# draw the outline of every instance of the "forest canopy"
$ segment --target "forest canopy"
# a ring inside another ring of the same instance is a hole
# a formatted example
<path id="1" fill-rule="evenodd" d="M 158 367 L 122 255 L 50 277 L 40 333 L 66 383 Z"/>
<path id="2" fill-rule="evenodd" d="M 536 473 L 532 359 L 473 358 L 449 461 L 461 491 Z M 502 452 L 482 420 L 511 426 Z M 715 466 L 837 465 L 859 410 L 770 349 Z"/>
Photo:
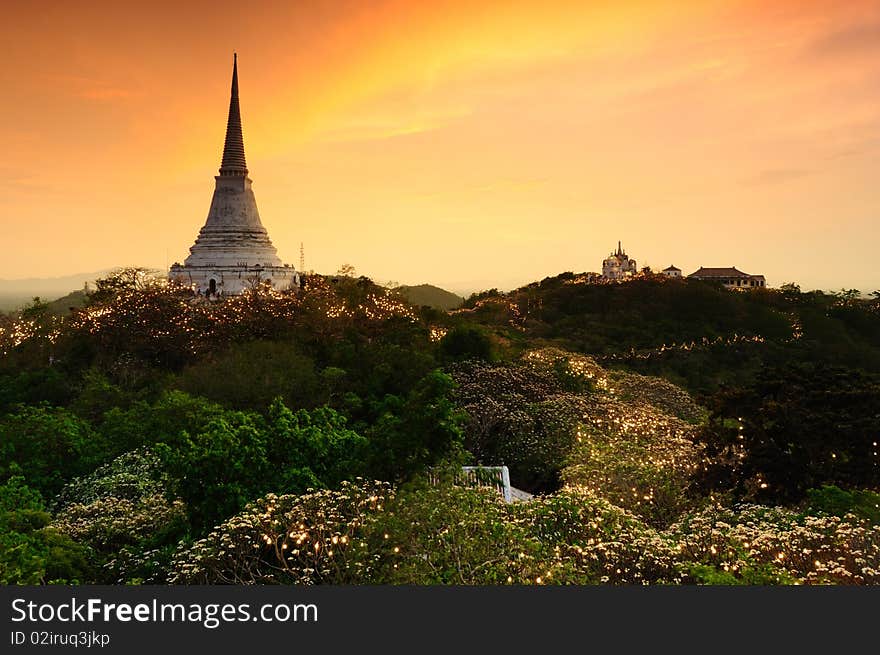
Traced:
<path id="1" fill-rule="evenodd" d="M 414 306 L 366 278 L 309 276 L 298 293 L 261 287 L 213 303 L 139 269 L 126 269 L 100 280 L 79 306 L 61 314 L 39 299 L 0 323 L 0 583 L 388 583 L 392 584 L 877 583 L 880 579 L 880 448 L 880 297 L 800 291 L 796 286 L 740 292 L 701 282 L 645 275 L 624 284 L 597 284 L 570 272 L 506 293 L 494 290 L 473 296 L 451 311 Z M 506 466 L 525 502 L 506 504 L 496 491 L 460 485 L 461 465 Z"/>

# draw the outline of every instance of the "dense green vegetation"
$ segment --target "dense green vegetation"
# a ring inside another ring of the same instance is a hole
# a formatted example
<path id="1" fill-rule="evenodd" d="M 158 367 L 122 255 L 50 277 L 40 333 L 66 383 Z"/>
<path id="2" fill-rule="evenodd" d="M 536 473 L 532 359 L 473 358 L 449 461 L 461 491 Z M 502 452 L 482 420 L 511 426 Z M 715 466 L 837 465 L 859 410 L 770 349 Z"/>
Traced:
<path id="1" fill-rule="evenodd" d="M 878 295 L 867 301 L 852 290 L 832 294 L 802 291 L 793 283 L 777 289 L 758 289 L 747 293 L 726 291 L 722 286 L 694 280 L 647 276 L 628 284 L 590 284 L 587 277 L 566 273 L 505 294 L 492 291 L 474 295 L 464 304 L 467 319 L 492 328 L 514 348 L 539 341 L 595 356 L 602 363 L 669 379 L 698 394 L 714 393 L 724 386 L 739 386 L 750 383 L 761 369 L 798 363 L 835 365 L 880 373 L 880 330 L 878 326 Z"/>
<path id="2" fill-rule="evenodd" d="M 312 276 L 299 294 L 263 288 L 211 304 L 137 270 L 123 270 L 104 279 L 66 314 L 38 301 L 0 323 L 0 581 L 6 583 L 101 582 L 416 583 L 877 583 L 880 579 L 880 298 L 802 292 L 795 287 L 740 293 L 701 283 L 644 277 L 622 285 L 589 284 L 569 273 L 505 294 L 486 291 L 450 313 L 409 304 L 365 278 Z M 539 496 L 528 502 L 505 505 L 496 492 L 457 485 L 461 464 L 508 465 L 514 486 Z"/>

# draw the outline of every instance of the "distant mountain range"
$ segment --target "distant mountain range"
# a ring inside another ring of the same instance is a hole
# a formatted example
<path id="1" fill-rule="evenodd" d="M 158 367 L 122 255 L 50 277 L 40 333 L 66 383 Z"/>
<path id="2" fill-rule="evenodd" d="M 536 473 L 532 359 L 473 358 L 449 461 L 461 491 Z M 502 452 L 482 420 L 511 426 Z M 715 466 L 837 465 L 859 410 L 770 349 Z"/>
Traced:
<path id="1" fill-rule="evenodd" d="M 38 297 L 45 302 L 49 302 L 53 313 L 65 314 L 70 308 L 80 306 L 84 298 L 83 290 L 86 284 L 93 285 L 95 280 L 104 277 L 114 269 L 107 269 L 100 271 L 50 278 L 31 278 L 12 280 L 0 280 L 0 311 L 13 311 L 31 303 L 34 297 Z M 444 289 L 428 284 L 410 286 L 400 286 L 393 289 L 410 303 L 419 306 L 425 305 L 443 310 L 455 309 L 461 305 L 465 298 Z"/>
<path id="2" fill-rule="evenodd" d="M 32 278 L 9 280 L 0 279 L 0 311 L 8 311 L 20 308 L 30 303 L 34 297 L 39 297 L 45 301 L 51 301 L 67 295 L 74 291 L 83 289 L 86 283 L 93 284 L 96 279 L 106 276 L 112 269 L 50 278 Z"/>

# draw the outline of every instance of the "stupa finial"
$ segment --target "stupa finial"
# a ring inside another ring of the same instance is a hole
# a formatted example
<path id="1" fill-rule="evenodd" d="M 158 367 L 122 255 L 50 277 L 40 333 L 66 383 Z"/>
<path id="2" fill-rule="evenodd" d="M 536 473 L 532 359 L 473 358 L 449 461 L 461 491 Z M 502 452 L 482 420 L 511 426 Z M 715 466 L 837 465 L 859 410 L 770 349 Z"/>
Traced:
<path id="1" fill-rule="evenodd" d="M 237 53 L 234 52 L 234 59 L 229 110 L 226 134 L 220 172 L 224 176 L 245 176 L 248 172 L 244 149 L 240 111 L 237 66 Z"/>

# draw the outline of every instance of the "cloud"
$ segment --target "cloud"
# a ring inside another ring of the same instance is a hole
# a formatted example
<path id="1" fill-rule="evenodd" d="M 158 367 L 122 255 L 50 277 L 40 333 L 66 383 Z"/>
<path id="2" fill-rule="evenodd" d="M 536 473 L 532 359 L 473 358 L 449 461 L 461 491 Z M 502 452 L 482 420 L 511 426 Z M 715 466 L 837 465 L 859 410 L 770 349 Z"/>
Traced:
<path id="1" fill-rule="evenodd" d="M 340 143 L 363 141 L 374 141 L 414 135 L 436 130 L 444 126 L 440 123 L 415 122 L 392 125 L 351 125 L 325 132 L 316 139 L 323 142 Z"/>
<path id="2" fill-rule="evenodd" d="M 130 90 L 116 87 L 94 87 L 79 91 L 77 94 L 79 97 L 91 100 L 103 101 L 128 98 L 134 95 Z"/>
<path id="3" fill-rule="evenodd" d="M 506 178 L 497 181 L 483 184 L 467 186 L 458 189 L 418 192 L 411 194 L 417 197 L 426 198 L 453 197 L 465 195 L 504 192 L 509 192 L 519 190 L 529 190 L 545 186 L 550 178 L 536 178 L 522 179 Z"/>
<path id="4" fill-rule="evenodd" d="M 84 99 L 98 101 L 110 101 L 128 98 L 137 95 L 133 90 L 107 80 L 103 80 L 90 77 L 73 75 L 53 75 L 50 79 L 64 88 L 73 96 Z"/>
<path id="5" fill-rule="evenodd" d="M 831 56 L 842 56 L 875 53 L 880 53 L 880 21 L 866 23 L 860 22 L 821 36 L 813 41 L 809 46 L 809 52 L 814 55 L 826 57 Z"/>
<path id="6" fill-rule="evenodd" d="M 16 192 L 41 196 L 57 193 L 59 189 L 55 186 L 44 182 L 38 181 L 33 177 L 6 177 L 4 176 L 0 178 L 0 188 L 9 193 L 14 193 Z"/>
<path id="7" fill-rule="evenodd" d="M 852 140 L 832 150 L 826 155 L 825 159 L 832 160 L 876 154 L 880 149 L 880 123 L 876 127 L 872 124 L 866 124 L 853 130 L 854 136 Z"/>
<path id="8" fill-rule="evenodd" d="M 806 169 L 766 169 L 759 172 L 742 180 L 740 183 L 746 186 L 763 186 L 784 184 L 793 180 L 812 175 L 816 173 L 816 170 Z"/>
<path id="9" fill-rule="evenodd" d="M 376 141 L 416 135 L 445 128 L 472 114 L 470 109 L 460 107 L 443 110 L 434 109 L 429 111 L 419 110 L 409 111 L 385 107 L 384 110 L 374 108 L 367 111 L 361 111 L 357 117 L 348 119 L 334 129 L 326 130 L 316 138 L 320 141 L 337 143 L 344 142 Z"/>

